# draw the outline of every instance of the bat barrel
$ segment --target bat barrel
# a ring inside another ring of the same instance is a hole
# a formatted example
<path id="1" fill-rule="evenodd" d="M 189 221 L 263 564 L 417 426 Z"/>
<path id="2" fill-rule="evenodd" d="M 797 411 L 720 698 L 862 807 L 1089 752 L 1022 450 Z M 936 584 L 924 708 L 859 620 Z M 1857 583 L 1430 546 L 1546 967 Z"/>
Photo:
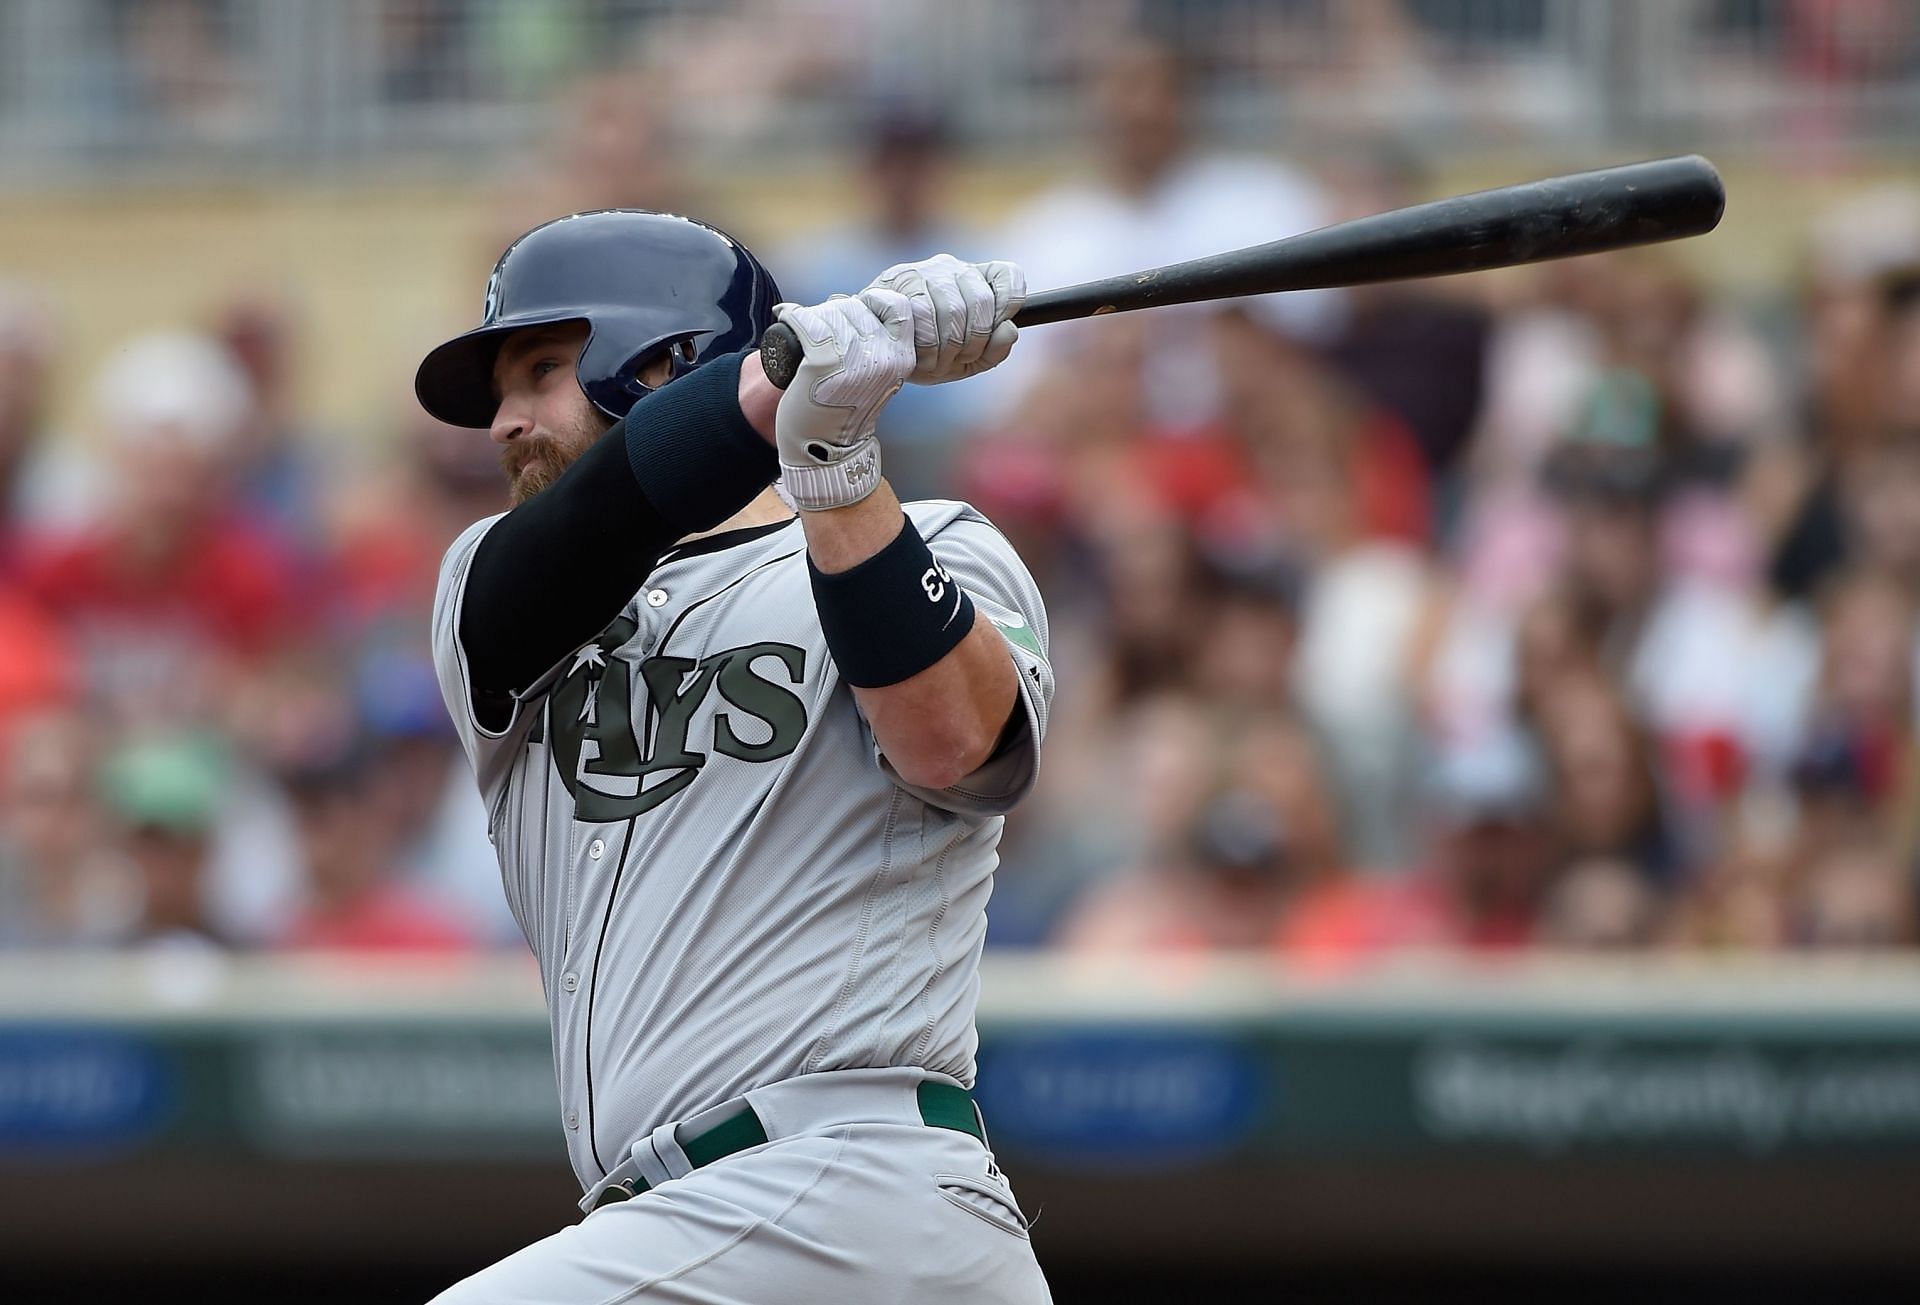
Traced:
<path id="1" fill-rule="evenodd" d="M 1725 188 L 1712 163 L 1699 155 L 1688 155 L 1557 177 L 1439 200 L 1343 223 L 1255 247 L 1032 295 L 1013 320 L 1021 327 L 1145 308 L 1289 290 L 1337 287 L 1485 270 L 1695 236 L 1713 230 L 1724 212 Z"/>

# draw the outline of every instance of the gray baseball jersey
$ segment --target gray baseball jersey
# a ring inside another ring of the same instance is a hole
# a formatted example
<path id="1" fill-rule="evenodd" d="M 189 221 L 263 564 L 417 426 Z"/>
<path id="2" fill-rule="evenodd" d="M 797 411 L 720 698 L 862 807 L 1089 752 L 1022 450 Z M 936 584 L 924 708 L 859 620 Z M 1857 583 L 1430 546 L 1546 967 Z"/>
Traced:
<path id="1" fill-rule="evenodd" d="M 550 1013 L 564 1129 L 576 1174 L 589 1187 L 651 1130 L 762 1085 L 815 1071 L 892 1066 L 927 1068 L 973 1083 L 979 960 L 1003 814 L 1032 786 L 1053 687 L 1045 612 L 1035 583 L 1006 539 L 979 513 L 961 502 L 927 501 L 906 507 L 934 554 L 1001 631 L 1019 671 L 1026 728 L 981 769 L 946 791 L 916 790 L 893 774 L 829 655 L 813 604 L 800 522 L 731 531 L 670 550 L 617 619 L 520 694 L 508 727 L 490 732 L 474 720 L 458 629 L 469 560 L 497 516 L 474 524 L 453 544 L 442 565 L 433 619 L 436 674 L 480 785 L 510 907 L 538 960 Z"/>

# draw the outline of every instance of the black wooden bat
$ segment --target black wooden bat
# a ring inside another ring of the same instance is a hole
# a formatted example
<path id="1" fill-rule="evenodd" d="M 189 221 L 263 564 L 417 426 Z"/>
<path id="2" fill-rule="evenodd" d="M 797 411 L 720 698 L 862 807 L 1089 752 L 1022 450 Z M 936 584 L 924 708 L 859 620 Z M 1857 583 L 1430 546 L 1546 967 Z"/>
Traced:
<path id="1" fill-rule="evenodd" d="M 1546 179 L 1453 197 L 1360 218 L 1281 240 L 1117 277 L 1032 294 L 1012 319 L 1020 328 L 1139 309 L 1293 290 L 1327 288 L 1480 271 L 1695 236 L 1714 230 L 1725 208 L 1724 185 L 1712 164 L 1700 155 L 1686 155 Z M 799 339 L 789 327 L 776 322 L 762 339 L 761 354 L 767 375 L 784 390 L 802 359 Z"/>

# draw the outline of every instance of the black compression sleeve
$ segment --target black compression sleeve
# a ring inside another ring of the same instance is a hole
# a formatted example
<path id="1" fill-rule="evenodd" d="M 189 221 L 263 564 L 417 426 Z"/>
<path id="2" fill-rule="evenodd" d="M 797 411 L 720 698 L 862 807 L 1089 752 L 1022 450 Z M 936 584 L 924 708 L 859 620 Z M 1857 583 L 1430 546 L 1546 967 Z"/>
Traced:
<path id="1" fill-rule="evenodd" d="M 777 473 L 777 455 L 740 412 L 737 397 L 741 357 L 734 356 L 709 363 L 636 404 L 623 421 L 587 450 L 555 483 L 499 520 L 477 546 L 466 580 L 458 632 L 467 660 L 478 715 L 490 729 L 502 726 L 512 697 L 618 615 L 668 548 L 682 535 L 717 525 L 760 493 Z"/>

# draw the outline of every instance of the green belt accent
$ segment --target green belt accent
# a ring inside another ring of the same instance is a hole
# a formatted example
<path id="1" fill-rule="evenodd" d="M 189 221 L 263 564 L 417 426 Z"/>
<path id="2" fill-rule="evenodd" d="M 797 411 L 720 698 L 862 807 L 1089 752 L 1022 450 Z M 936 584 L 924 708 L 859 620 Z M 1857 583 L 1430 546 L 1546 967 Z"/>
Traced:
<path id="1" fill-rule="evenodd" d="M 929 1126 L 950 1129 L 966 1133 L 985 1143 L 985 1134 L 976 1105 L 968 1092 L 955 1085 L 926 1080 L 920 1083 L 917 1090 L 917 1101 L 923 1122 Z"/>
<path id="2" fill-rule="evenodd" d="M 690 1168 L 699 1168 L 769 1141 L 763 1123 L 750 1108 L 681 1143 Z M 921 1118 L 926 1125 L 963 1132 L 985 1143 L 985 1134 L 977 1108 L 969 1092 L 955 1085 L 928 1080 L 919 1084 L 916 1095 Z M 606 1189 L 597 1200 L 595 1208 L 650 1191 L 650 1185 L 644 1177 L 635 1176 L 631 1188 L 617 1184 Z"/>
<path id="3" fill-rule="evenodd" d="M 730 1155 L 766 1143 L 768 1136 L 760 1119 L 749 1109 L 686 1141 L 681 1147 L 691 1167 L 699 1168 Z"/>

